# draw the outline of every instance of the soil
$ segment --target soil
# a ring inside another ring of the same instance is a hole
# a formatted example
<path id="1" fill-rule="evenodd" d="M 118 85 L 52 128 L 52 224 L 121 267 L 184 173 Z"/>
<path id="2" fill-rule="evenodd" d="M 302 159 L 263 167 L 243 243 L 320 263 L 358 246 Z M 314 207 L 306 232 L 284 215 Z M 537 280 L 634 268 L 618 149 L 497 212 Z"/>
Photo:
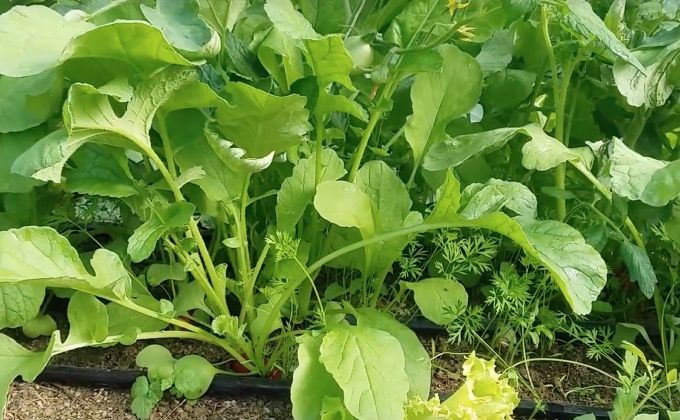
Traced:
<path id="1" fill-rule="evenodd" d="M 51 384 L 35 384 L 15 383 L 10 391 L 4 420 L 137 420 L 129 411 L 129 393 L 114 390 L 100 389 L 75 388 Z M 219 399 L 204 397 L 193 406 L 185 401 L 170 398 L 162 402 L 151 416 L 151 420 L 292 420 L 290 403 L 284 400 L 261 399 L 256 397 L 233 399 Z"/>
<path id="2" fill-rule="evenodd" d="M 540 401 L 582 406 L 611 408 L 614 394 L 612 381 L 604 375 L 586 367 L 567 362 L 555 361 L 536 361 L 518 367 L 514 370 L 519 377 L 517 390 L 522 400 Z M 462 365 L 470 349 L 452 346 L 442 337 L 423 340 L 426 349 L 431 349 L 433 371 L 432 392 L 447 393 L 458 388 L 462 380 Z M 552 359 L 565 359 L 596 368 L 611 374 L 615 374 L 615 368 L 603 362 L 594 362 L 586 357 L 584 348 L 576 346 L 556 346 L 552 351 Z M 496 369 L 499 372 L 502 368 L 497 360 Z M 480 353 L 480 357 L 488 358 L 486 354 Z"/>
<path id="3" fill-rule="evenodd" d="M 11 401 L 6 419 L 12 420 L 65 419 L 134 419 L 128 411 L 129 403 L 129 393 L 115 390 L 73 388 L 56 385 L 39 385 L 15 384 L 10 395 Z M 603 375 L 581 366 L 559 362 L 534 362 L 527 367 L 523 365 L 515 371 L 521 378 L 518 389 L 521 399 L 610 408 L 613 397 L 612 383 Z M 169 397 L 157 410 L 154 419 L 266 419 L 290 419 L 290 402 L 283 400 L 257 398 L 219 399 L 204 397 L 196 405 L 190 406 L 185 402 Z M 462 364 L 471 350 L 448 344 L 443 337 L 422 339 L 424 346 L 431 353 L 433 368 L 432 391 L 444 397 L 459 387 L 462 382 Z M 146 341 L 135 345 L 84 349 L 57 356 L 50 363 L 54 365 L 60 365 L 109 369 L 138 369 L 135 363 L 137 353 L 152 342 Z M 200 354 L 212 362 L 220 364 L 229 360 L 229 356 L 219 348 L 188 340 L 164 340 L 163 344 L 178 358 L 188 354 Z M 558 357 L 561 352 L 568 352 L 569 359 L 589 365 L 594 363 L 585 357 L 584 350 L 577 347 L 559 348 L 553 350 Z M 46 339 L 29 340 L 16 334 L 16 339 L 26 346 L 35 350 L 45 348 Z M 613 373 L 612 367 L 599 362 L 597 368 Z"/>

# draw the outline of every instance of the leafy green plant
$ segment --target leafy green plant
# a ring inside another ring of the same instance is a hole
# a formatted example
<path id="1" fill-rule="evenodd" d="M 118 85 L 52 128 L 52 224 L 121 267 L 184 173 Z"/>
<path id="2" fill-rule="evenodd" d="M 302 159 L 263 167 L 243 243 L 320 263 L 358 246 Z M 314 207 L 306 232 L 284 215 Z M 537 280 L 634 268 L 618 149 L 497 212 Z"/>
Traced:
<path id="1" fill-rule="evenodd" d="M 625 351 L 625 356 L 618 375 L 618 381 L 620 385 L 616 390 L 616 394 L 613 404 L 613 410 L 608 414 L 612 420 L 659 419 L 659 414 L 644 414 L 643 411 L 657 411 L 662 408 L 670 419 L 678 418 L 679 412 L 673 411 L 674 401 L 663 401 L 663 395 L 666 391 L 680 389 L 676 369 L 663 374 L 662 365 L 656 362 L 648 360 L 640 349 L 625 341 L 622 346 Z M 578 416 L 578 419 L 584 420 L 593 419 L 593 415 Z M 642 363 L 642 373 L 638 367 L 638 363 Z"/>
<path id="2" fill-rule="evenodd" d="M 567 163 L 577 170 L 614 206 L 614 193 L 633 199 L 593 175 L 585 148 L 569 149 L 565 100 L 570 80 L 551 63 L 555 118 L 533 108 L 545 105 L 540 71 L 511 68 L 513 58 L 499 53 L 521 28 L 531 31 L 533 15 L 560 14 L 580 41 L 596 39 L 602 59 L 620 59 L 641 71 L 645 69 L 583 1 L 547 2 L 472 1 L 466 7 L 442 0 L 392 1 L 236 1 L 158 0 L 154 2 L 58 2 L 53 6 L 16 6 L 0 16 L 0 82 L 11 101 L 0 101 L 0 192 L 2 196 L 0 244 L 0 327 L 23 327 L 38 318 L 47 291 L 68 300 L 69 333 L 64 341 L 56 330 L 44 352 L 30 352 L 8 337 L 0 334 L 0 387 L 5 390 L 17 376 L 33 381 L 52 356 L 85 347 L 127 344 L 150 339 L 194 339 L 223 349 L 240 369 L 257 376 L 294 371 L 287 355 L 298 345 L 298 366 L 293 373 L 294 417 L 319 419 L 326 413 L 348 413 L 357 418 L 400 418 L 411 398 L 429 398 L 429 359 L 414 334 L 385 313 L 376 310 L 395 264 L 418 233 L 438 232 L 442 257 L 432 256 L 437 274 L 400 283 L 428 318 L 444 326 L 454 319 L 450 303 L 468 301 L 462 275 L 486 271 L 496 243 L 478 232 L 492 231 L 509 239 L 546 272 L 568 307 L 578 314 L 588 314 L 606 283 L 607 267 L 597 250 L 573 227 L 563 222 Z M 174 357 L 158 347 L 149 347 L 137 361 L 149 371 L 133 388 L 133 410 L 145 418 L 166 390 L 193 400 L 204 392 L 215 375 L 234 373 L 217 369 L 199 356 Z M 521 179 L 493 177 L 471 170 L 510 154 L 517 134 L 530 136 L 508 174 L 556 169 L 557 221 L 539 217 L 539 198 Z M 74 225 L 72 212 L 91 222 L 86 212 L 65 209 L 63 203 L 98 203 L 112 201 L 119 227 Z M 351 277 L 362 294 L 358 305 L 326 298 L 321 293 L 339 271 Z M 472 360 L 470 381 L 492 382 L 504 417 L 512 406 L 512 394 L 485 363 Z M 635 224 L 626 215 L 620 221 L 641 252 L 645 248 Z M 532 96 L 528 115 L 501 115 Z M 450 232 L 477 232 L 452 246 Z M 358 325 L 347 325 L 344 315 L 354 315 Z M 667 202 L 676 197 L 671 189 L 664 189 Z M 546 134 L 555 123 L 555 138 Z"/>

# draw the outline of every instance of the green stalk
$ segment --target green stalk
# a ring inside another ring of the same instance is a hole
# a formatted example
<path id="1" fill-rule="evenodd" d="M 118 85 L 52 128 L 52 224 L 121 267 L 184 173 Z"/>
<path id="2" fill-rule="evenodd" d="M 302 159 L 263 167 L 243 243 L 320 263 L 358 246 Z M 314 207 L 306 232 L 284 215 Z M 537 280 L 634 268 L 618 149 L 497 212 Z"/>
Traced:
<path id="1" fill-rule="evenodd" d="M 379 109 L 374 109 L 371 113 L 368 124 L 364 132 L 357 148 L 353 156 L 353 163 L 348 176 L 348 181 L 352 183 L 360 167 L 362 159 L 373 131 L 383 114 L 383 111 Z M 385 89 L 388 89 L 387 85 Z"/>
<path id="2" fill-rule="evenodd" d="M 564 124 L 567 91 L 572 72 L 575 66 L 573 59 L 565 66 L 561 88 L 558 75 L 557 63 L 550 38 L 548 24 L 547 9 L 541 8 L 541 25 L 544 42 L 546 47 L 550 66 L 552 80 L 553 94 L 556 109 L 555 112 L 556 121 L 555 126 L 555 138 L 563 143 L 565 142 L 564 135 L 565 122 Z M 556 168 L 555 177 L 555 187 L 560 190 L 565 190 L 566 168 L 566 164 L 562 163 Z M 560 221 L 564 221 L 566 217 L 566 202 L 564 198 L 556 198 L 557 218 Z"/>
<path id="3" fill-rule="evenodd" d="M 634 117 L 632 121 L 628 126 L 626 131 L 624 135 L 624 142 L 629 148 L 634 149 L 637 142 L 645 126 L 648 119 L 651 115 L 651 112 L 647 110 L 643 107 L 636 109 Z"/>
<path id="4" fill-rule="evenodd" d="M 409 47 L 395 50 L 397 54 L 403 54 L 424 51 L 430 50 L 446 42 L 464 26 L 478 19 L 482 19 L 487 16 L 500 10 L 503 6 L 497 6 L 492 8 L 478 16 L 474 16 L 460 20 L 454 24 L 448 31 L 435 40 L 425 45 L 414 47 Z M 430 17 L 428 15 L 423 22 L 424 22 Z M 416 38 L 415 35 L 412 40 Z"/>
<path id="5" fill-rule="evenodd" d="M 206 267 L 208 275 L 211 281 L 212 287 L 208 287 L 205 291 L 207 295 L 217 306 L 221 314 L 227 315 L 230 313 L 226 303 L 226 290 L 220 285 L 224 284 L 217 273 L 209 252 L 199 230 L 195 220 L 192 217 L 189 222 L 189 228 L 192 236 L 195 240 L 201 257 Z M 162 160 L 151 147 L 147 147 L 144 151 L 155 164 L 170 187 L 177 202 L 185 201 L 185 200 L 177 184 Z"/>

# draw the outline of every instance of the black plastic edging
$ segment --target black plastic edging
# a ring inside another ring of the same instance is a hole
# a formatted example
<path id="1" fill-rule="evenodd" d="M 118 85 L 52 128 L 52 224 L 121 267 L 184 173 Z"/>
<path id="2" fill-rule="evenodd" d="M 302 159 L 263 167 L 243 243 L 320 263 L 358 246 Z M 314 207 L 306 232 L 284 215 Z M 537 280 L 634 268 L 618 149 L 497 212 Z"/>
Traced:
<path id="1" fill-rule="evenodd" d="M 110 370 L 91 368 L 50 365 L 37 377 L 36 382 L 45 383 L 56 383 L 69 386 L 98 387 L 130 389 L 137 378 L 147 373 L 139 370 Z M 209 395 L 219 398 L 257 395 L 280 398 L 289 398 L 291 386 L 290 381 L 250 377 L 216 376 L 208 391 Z M 535 419 L 564 420 L 571 420 L 578 416 L 586 414 L 594 414 L 597 420 L 608 420 L 609 416 L 606 409 L 601 408 L 577 406 L 554 403 L 544 403 L 542 410 L 537 408 L 535 402 L 522 400 L 514 412 L 514 416 L 527 417 L 533 414 Z M 440 397 L 443 401 L 451 393 L 440 393 Z"/>

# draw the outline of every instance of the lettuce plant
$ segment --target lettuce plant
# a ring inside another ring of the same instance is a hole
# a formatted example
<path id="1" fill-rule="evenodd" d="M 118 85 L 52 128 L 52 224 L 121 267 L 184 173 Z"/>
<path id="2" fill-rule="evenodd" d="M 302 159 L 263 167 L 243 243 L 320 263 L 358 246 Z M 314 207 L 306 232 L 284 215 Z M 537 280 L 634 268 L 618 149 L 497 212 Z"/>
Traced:
<path id="1" fill-rule="evenodd" d="M 466 359 L 463 365 L 463 374 L 465 381 L 461 387 L 451 396 L 442 403 L 437 395 L 428 401 L 424 401 L 419 397 L 410 400 L 406 408 L 405 420 L 463 419 L 469 420 L 478 419 L 504 420 L 512 418 L 513 410 L 519 405 L 519 398 L 512 386 L 495 371 L 495 364 L 493 360 L 489 361 L 480 358 L 473 352 Z"/>
<path id="2" fill-rule="evenodd" d="M 539 219 L 537 196 L 519 182 L 493 179 L 462 185 L 457 165 L 524 132 L 533 139 L 524 145 L 526 168 L 542 171 L 571 161 L 581 166 L 581 156 L 533 125 L 451 137 L 449 126 L 472 119 L 483 92 L 491 52 L 473 54 L 466 46 L 486 43 L 536 10 L 535 2 L 479 1 L 462 8 L 442 0 L 372 2 L 160 0 L 100 2 L 59 1 L 52 6 L 16 6 L 0 16 L 0 84 L 10 101 L 0 101 L 0 190 L 3 201 L 0 221 L 0 327 L 20 327 L 38 319 L 46 292 L 68 300 L 69 335 L 52 332 L 46 350 L 32 353 L 5 334 L 0 336 L 0 414 L 5 403 L 5 392 L 16 376 L 32 382 L 54 355 L 87 347 L 129 345 L 140 340 L 193 339 L 221 348 L 244 371 L 258 376 L 293 369 L 283 359 L 292 346 L 298 347 L 298 365 L 293 374 L 294 417 L 305 420 L 341 413 L 360 419 L 400 418 L 410 398 L 428 398 L 430 377 L 428 356 L 413 332 L 376 308 L 394 262 L 417 234 L 444 229 L 476 228 L 503 234 L 546 269 L 575 314 L 587 314 L 605 284 L 607 270 L 603 259 L 576 229 L 560 221 Z M 150 372 L 133 389 L 135 413 L 144 418 L 166 390 L 190 399 L 201 397 L 216 374 L 231 374 L 197 356 L 175 357 L 156 346 L 147 348 L 137 361 Z M 451 411 L 461 414 L 479 410 L 501 416 L 512 406 L 511 393 L 486 363 L 471 357 L 466 388 L 452 400 Z M 87 226 L 73 233 L 49 222 L 66 202 L 103 198 L 114 204 L 124 222 L 122 226 Z M 450 300 L 466 302 L 466 290 L 453 278 L 435 278 L 407 285 L 425 312 L 445 324 Z M 322 298 L 324 273 L 349 270 L 365 293 L 361 302 L 343 303 Z M 601 36 L 601 27 L 590 25 L 579 1 L 568 1 L 563 13 L 576 18 L 575 28 Z M 617 56 L 636 64 L 617 44 L 605 43 Z M 349 313 L 358 320 L 355 326 L 344 321 Z"/>

